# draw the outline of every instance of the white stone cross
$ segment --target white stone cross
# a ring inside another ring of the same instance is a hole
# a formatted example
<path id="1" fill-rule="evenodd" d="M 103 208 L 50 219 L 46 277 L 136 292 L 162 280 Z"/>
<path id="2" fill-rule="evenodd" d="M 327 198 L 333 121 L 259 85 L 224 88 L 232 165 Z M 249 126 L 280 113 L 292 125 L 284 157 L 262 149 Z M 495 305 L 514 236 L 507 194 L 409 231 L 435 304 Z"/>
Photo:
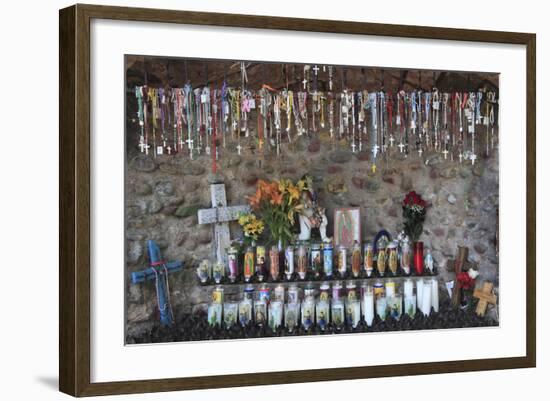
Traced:
<path id="1" fill-rule="evenodd" d="M 240 213 L 248 213 L 250 209 L 249 205 L 227 206 L 225 184 L 210 184 L 211 194 L 212 208 L 198 210 L 198 220 L 199 224 L 214 224 L 214 238 L 213 243 L 216 255 L 217 262 L 222 263 L 226 263 L 226 255 L 227 249 L 230 245 L 230 234 L 228 222 L 237 220 Z"/>
<path id="2" fill-rule="evenodd" d="M 445 161 L 447 158 L 447 156 L 449 152 L 446 148 L 442 153 L 444 154 Z"/>

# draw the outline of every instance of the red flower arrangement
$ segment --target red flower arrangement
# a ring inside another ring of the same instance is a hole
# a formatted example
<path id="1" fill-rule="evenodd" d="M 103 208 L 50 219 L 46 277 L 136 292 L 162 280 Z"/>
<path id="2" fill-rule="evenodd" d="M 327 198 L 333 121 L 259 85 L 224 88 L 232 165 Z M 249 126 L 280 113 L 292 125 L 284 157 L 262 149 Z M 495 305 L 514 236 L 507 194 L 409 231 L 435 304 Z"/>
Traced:
<path id="1" fill-rule="evenodd" d="M 471 290 L 474 288 L 475 284 L 475 279 L 470 276 L 468 272 L 462 272 L 457 275 L 457 280 L 459 284 L 461 289 L 466 290 Z"/>
<path id="2" fill-rule="evenodd" d="M 411 190 L 405 197 L 402 203 L 404 223 L 404 231 L 413 242 L 417 242 L 423 230 L 423 223 L 425 219 L 427 204 L 417 192 Z"/>

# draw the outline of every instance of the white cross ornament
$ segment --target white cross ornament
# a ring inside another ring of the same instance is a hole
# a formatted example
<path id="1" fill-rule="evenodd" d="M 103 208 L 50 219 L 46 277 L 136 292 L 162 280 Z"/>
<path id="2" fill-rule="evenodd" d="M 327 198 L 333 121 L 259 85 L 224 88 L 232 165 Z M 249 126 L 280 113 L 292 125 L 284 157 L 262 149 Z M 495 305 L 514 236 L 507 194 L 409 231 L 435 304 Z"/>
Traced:
<path id="1" fill-rule="evenodd" d="M 241 154 L 242 147 L 240 143 L 239 143 L 236 148 L 237 148 L 238 155 L 242 155 Z"/>
<path id="2" fill-rule="evenodd" d="M 226 264 L 226 259 L 227 249 L 230 245 L 230 234 L 228 222 L 237 220 L 240 213 L 248 213 L 250 209 L 249 205 L 231 206 L 227 206 L 225 184 L 210 184 L 211 194 L 212 208 L 198 210 L 198 220 L 199 224 L 214 224 L 214 234 L 213 243 L 217 262 Z"/>
<path id="3" fill-rule="evenodd" d="M 302 80 L 303 87 L 305 90 L 308 82 L 308 80 L 304 78 L 303 82 Z"/>
<path id="4" fill-rule="evenodd" d="M 403 150 L 405 146 L 401 141 L 398 146 L 400 150 L 401 153 L 403 153 Z"/>
<path id="5" fill-rule="evenodd" d="M 477 160 L 477 155 L 473 154 L 470 157 L 470 159 L 472 163 L 473 166 L 475 163 L 476 158 Z"/>
<path id="6" fill-rule="evenodd" d="M 393 147 L 393 144 L 395 140 L 393 136 L 390 136 L 390 140 L 389 138 L 390 143 L 390 147 Z"/>
<path id="7" fill-rule="evenodd" d="M 319 68 L 316 64 L 312 69 L 314 71 L 315 75 L 318 75 Z"/>

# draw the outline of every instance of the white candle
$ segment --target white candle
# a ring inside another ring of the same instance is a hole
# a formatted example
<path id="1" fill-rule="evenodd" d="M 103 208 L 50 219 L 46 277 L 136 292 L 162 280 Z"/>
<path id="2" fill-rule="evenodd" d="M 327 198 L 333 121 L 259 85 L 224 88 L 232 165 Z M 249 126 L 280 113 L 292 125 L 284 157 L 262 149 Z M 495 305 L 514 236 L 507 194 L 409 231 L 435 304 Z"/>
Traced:
<path id="1" fill-rule="evenodd" d="M 371 326 L 374 318 L 374 295 L 372 290 L 373 289 L 369 287 L 365 293 L 364 295 L 363 302 L 363 312 L 365 320 L 367 326 Z"/>
<path id="2" fill-rule="evenodd" d="M 431 283 L 430 281 L 426 281 L 420 284 L 423 286 L 422 294 L 423 296 L 422 302 L 422 306 L 421 310 L 427 317 L 430 313 L 431 305 L 432 298 L 431 297 Z"/>
<path id="3" fill-rule="evenodd" d="M 436 278 L 431 279 L 431 305 L 436 313 L 439 311 L 439 291 L 438 282 Z"/>
<path id="4" fill-rule="evenodd" d="M 416 281 L 417 295 L 417 308 L 423 311 L 422 309 L 423 295 L 423 281 L 420 279 Z"/>
<path id="5" fill-rule="evenodd" d="M 385 284 L 386 297 L 391 297 L 395 296 L 395 282 L 391 281 L 387 281 Z"/>
<path id="6" fill-rule="evenodd" d="M 413 281 L 409 279 L 406 279 L 404 283 L 404 294 L 405 298 L 409 297 L 409 298 L 413 296 Z"/>

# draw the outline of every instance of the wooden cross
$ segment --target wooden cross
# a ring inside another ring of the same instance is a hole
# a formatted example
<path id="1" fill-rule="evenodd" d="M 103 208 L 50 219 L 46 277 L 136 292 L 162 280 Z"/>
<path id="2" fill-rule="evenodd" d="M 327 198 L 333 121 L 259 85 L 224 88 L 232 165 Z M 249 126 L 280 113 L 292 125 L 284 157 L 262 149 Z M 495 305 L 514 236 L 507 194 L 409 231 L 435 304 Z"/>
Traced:
<path id="1" fill-rule="evenodd" d="M 227 206 L 225 184 L 220 183 L 210 185 L 211 193 L 212 208 L 198 210 L 198 220 L 199 224 L 214 224 L 214 247 L 216 255 L 216 259 L 218 263 L 225 263 L 226 255 L 226 250 L 230 245 L 230 234 L 228 222 L 233 221 L 238 219 L 239 214 L 244 213 L 248 213 L 250 209 L 249 205 L 231 206 Z"/>
<path id="2" fill-rule="evenodd" d="M 496 305 L 497 300 L 497 296 L 493 294 L 493 283 L 486 281 L 481 288 L 475 290 L 473 296 L 479 299 L 476 309 L 476 314 L 481 317 L 485 315 L 488 304 Z"/>
<path id="3" fill-rule="evenodd" d="M 461 300 L 462 289 L 458 280 L 458 276 L 461 272 L 466 271 L 476 266 L 474 263 L 468 261 L 469 248 L 467 247 L 459 246 L 456 258 L 453 260 L 447 260 L 447 269 L 450 271 L 454 271 L 455 275 L 455 279 L 454 281 L 451 302 L 454 307 L 459 307 Z"/>
<path id="4" fill-rule="evenodd" d="M 168 283 L 168 276 L 170 273 L 182 270 L 184 264 L 180 261 L 172 262 L 167 262 L 162 259 L 158 245 L 152 240 L 148 240 L 148 251 L 150 262 L 150 266 L 144 270 L 131 273 L 132 284 L 136 284 L 150 280 L 155 280 L 156 284 L 158 307 L 160 315 L 160 323 L 164 326 L 171 326 L 174 320 L 170 301 L 170 297 Z"/>

